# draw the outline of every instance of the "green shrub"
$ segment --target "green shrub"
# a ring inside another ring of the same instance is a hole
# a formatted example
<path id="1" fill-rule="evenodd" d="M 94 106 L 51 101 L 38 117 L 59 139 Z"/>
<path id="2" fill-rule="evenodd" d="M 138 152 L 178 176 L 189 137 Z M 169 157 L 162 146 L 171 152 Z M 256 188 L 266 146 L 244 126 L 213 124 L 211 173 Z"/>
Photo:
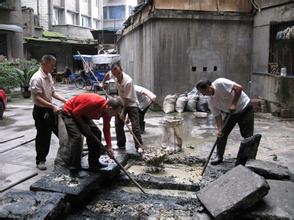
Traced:
<path id="1" fill-rule="evenodd" d="M 39 65 L 37 61 L 32 59 L 32 60 L 17 59 L 13 61 L 12 62 L 8 61 L 3 62 L 5 63 L 0 63 L 0 87 L 4 88 L 8 91 L 19 86 L 21 87 L 25 87 L 29 86 L 29 83 L 32 76 L 38 69 Z"/>
<path id="2" fill-rule="evenodd" d="M 16 69 L 13 63 L 11 62 L 5 62 L 0 64 L 0 87 L 2 87 L 6 90 L 9 91 L 9 90 L 14 88 L 18 86 L 19 84 L 17 80 L 16 79 Z"/>

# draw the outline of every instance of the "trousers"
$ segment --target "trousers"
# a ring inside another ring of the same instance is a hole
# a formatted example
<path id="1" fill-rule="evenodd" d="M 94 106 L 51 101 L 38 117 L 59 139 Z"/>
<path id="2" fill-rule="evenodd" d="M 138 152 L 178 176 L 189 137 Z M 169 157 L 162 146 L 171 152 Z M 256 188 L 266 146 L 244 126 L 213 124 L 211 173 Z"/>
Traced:
<path id="1" fill-rule="evenodd" d="M 253 136 L 254 128 L 254 111 L 253 107 L 251 103 L 249 103 L 240 113 L 234 114 L 231 115 L 225 127 L 224 127 L 222 132 L 223 134 L 219 139 L 217 145 L 217 153 L 218 157 L 223 158 L 228 137 L 231 132 L 237 123 L 238 123 L 240 129 L 240 133 L 243 138 L 247 138 L 251 136 Z"/>
<path id="2" fill-rule="evenodd" d="M 139 111 L 138 107 L 126 107 L 124 113 L 126 115 L 128 115 L 129 119 L 130 119 L 132 127 L 132 130 L 134 134 L 140 143 L 141 144 L 143 144 L 141 136 L 141 132 L 139 122 Z M 116 116 L 115 119 L 115 127 L 117 139 L 117 146 L 120 148 L 125 148 L 126 142 L 126 138 L 124 130 L 124 125 L 125 125 L 124 121 L 119 118 L 119 116 Z M 135 139 L 134 137 L 135 148 L 138 149 L 139 147 L 139 145 Z"/>
<path id="3" fill-rule="evenodd" d="M 52 131 L 58 138 L 58 134 L 57 115 L 54 114 L 52 109 L 41 107 L 34 105 L 33 112 L 32 111 L 33 118 L 35 122 L 35 126 L 37 131 L 35 142 L 36 156 L 36 164 L 38 164 L 41 162 L 45 162 L 47 156 L 49 152 L 51 139 Z"/>

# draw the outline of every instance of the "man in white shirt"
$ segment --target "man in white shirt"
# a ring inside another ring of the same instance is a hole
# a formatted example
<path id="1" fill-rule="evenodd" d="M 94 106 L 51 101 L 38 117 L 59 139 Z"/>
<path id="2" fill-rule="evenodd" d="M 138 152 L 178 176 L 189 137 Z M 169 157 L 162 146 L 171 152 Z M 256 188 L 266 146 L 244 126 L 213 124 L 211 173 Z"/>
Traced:
<path id="1" fill-rule="evenodd" d="M 141 132 L 142 133 L 144 133 L 145 129 L 145 123 L 144 118 L 145 114 L 150 106 L 155 100 L 156 99 L 156 95 L 147 89 L 141 86 L 135 85 L 134 85 L 136 93 L 138 99 L 139 115 L 139 121 Z"/>
<path id="2" fill-rule="evenodd" d="M 56 92 L 54 86 L 53 80 L 51 74 L 53 72 L 56 62 L 56 58 L 51 55 L 44 55 L 41 60 L 41 66 L 39 70 L 33 75 L 30 81 L 30 85 L 34 104 L 33 113 L 33 117 L 35 121 L 35 126 L 37 131 L 35 143 L 36 151 L 36 160 L 37 168 L 41 170 L 46 170 L 45 161 L 46 163 L 46 157 L 49 152 L 51 136 L 52 132 L 58 137 L 58 132 L 55 113 L 61 111 L 61 108 L 57 106 L 52 103 L 52 97 L 65 103 L 67 100 Z"/>
<path id="3" fill-rule="evenodd" d="M 217 138 L 217 156 L 215 160 L 210 163 L 213 165 L 222 163 L 228 136 L 236 124 L 238 123 L 240 130 L 241 135 L 244 139 L 253 135 L 254 125 L 254 110 L 251 104 L 250 99 L 245 93 L 242 88 L 242 86 L 228 79 L 223 78 L 219 78 L 212 82 L 208 80 L 201 80 L 197 83 L 196 87 L 203 95 L 208 96 L 208 103 L 210 110 L 215 117 L 217 127 L 218 131 Z M 225 127 L 223 129 L 223 122 L 221 113 L 226 113 L 231 115 Z"/>
<path id="4" fill-rule="evenodd" d="M 125 116 L 127 115 L 131 122 L 133 132 L 139 142 L 139 144 L 134 137 L 135 147 L 140 154 L 144 151 L 140 146 L 140 144 L 143 145 L 139 123 L 139 119 L 138 102 L 132 78 L 123 71 L 119 61 L 111 64 L 111 72 L 106 73 L 104 78 L 102 84 L 111 77 L 114 79 L 118 90 L 118 95 L 122 98 L 124 103 L 124 107 L 123 111 L 121 115 L 115 117 L 115 126 L 117 141 L 117 146 L 121 149 L 125 149 L 126 139 L 124 129 L 125 121 Z"/>

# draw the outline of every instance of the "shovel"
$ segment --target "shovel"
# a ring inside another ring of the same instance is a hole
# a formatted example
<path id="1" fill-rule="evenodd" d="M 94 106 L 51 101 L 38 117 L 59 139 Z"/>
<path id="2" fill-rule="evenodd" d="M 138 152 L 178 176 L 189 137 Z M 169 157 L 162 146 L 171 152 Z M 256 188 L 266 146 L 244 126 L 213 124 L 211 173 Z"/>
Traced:
<path id="1" fill-rule="evenodd" d="M 211 157 L 214 150 L 218 142 L 219 138 L 217 138 L 213 146 L 207 159 L 203 168 L 202 173 L 201 171 L 201 175 L 202 177 L 204 173 Z M 229 115 L 227 116 L 223 125 L 222 130 L 223 131 L 229 120 L 231 116 L 231 114 L 227 114 Z"/>

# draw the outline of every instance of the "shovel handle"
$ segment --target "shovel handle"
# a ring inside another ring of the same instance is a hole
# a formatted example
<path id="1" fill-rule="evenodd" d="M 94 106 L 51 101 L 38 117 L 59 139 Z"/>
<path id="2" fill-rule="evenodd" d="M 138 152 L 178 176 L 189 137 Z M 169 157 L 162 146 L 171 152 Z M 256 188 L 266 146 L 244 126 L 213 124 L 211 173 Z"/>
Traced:
<path id="1" fill-rule="evenodd" d="M 211 157 L 214 150 L 217 144 L 219 138 L 217 138 L 213 146 L 207 159 L 201 173 L 201 175 L 202 177 L 204 173 Z M 229 114 L 226 118 L 221 131 L 223 131 L 227 124 L 231 116 L 231 114 Z"/>

